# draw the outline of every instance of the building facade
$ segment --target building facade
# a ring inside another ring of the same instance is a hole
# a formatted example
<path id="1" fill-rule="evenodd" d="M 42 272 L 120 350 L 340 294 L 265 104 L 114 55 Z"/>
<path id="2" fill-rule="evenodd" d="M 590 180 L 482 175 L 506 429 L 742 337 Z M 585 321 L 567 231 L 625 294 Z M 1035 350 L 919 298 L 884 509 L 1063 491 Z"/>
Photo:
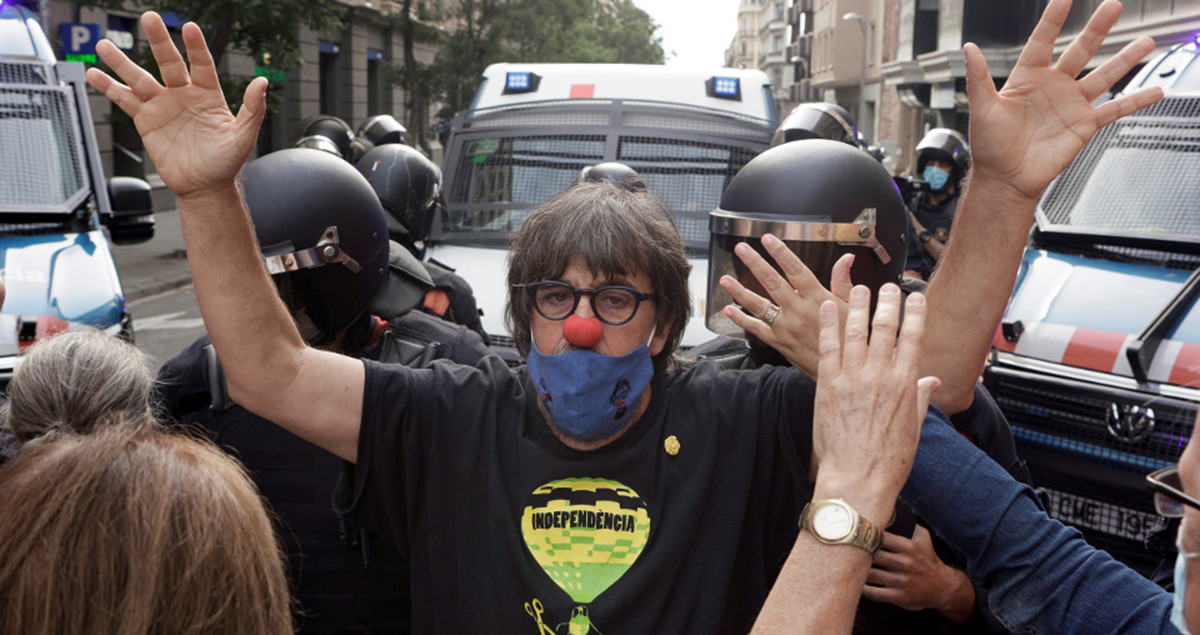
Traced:
<path id="1" fill-rule="evenodd" d="M 892 159 L 896 173 L 906 172 L 912 162 L 912 149 L 930 127 L 948 127 L 967 133 L 969 118 L 965 87 L 965 63 L 961 46 L 974 41 L 983 51 L 993 77 L 1001 84 L 1011 71 L 1020 52 L 1046 5 L 1045 0 L 791 0 L 786 15 L 789 42 L 785 56 L 792 69 L 786 107 L 812 100 L 836 103 L 850 111 L 869 142 L 883 147 Z M 1146 34 L 1154 38 L 1159 52 L 1200 35 L 1200 2 L 1177 0 L 1123 0 L 1124 12 L 1090 66 L 1094 69 L 1132 40 Z M 1080 0 L 1074 3 L 1057 43 L 1056 54 L 1061 53 L 1082 28 L 1101 0 Z M 751 67 L 757 57 L 736 54 L 745 30 L 741 25 L 726 60 Z M 754 15 L 762 0 L 743 0 L 738 22 L 745 13 Z"/>
<path id="2" fill-rule="evenodd" d="M 393 82 L 393 70 L 403 66 L 403 37 L 393 20 L 402 4 L 388 0 L 338 0 L 346 7 L 343 30 L 332 33 L 317 33 L 303 27 L 301 34 L 301 64 L 291 69 L 272 68 L 268 60 L 256 60 L 245 52 L 229 50 L 220 62 L 219 72 L 242 77 L 268 76 L 278 97 L 278 109 L 265 118 L 256 150 L 258 155 L 295 144 L 308 120 L 320 114 L 337 115 L 355 128 L 367 117 L 389 113 L 405 126 L 411 127 L 405 91 Z M 128 9 L 111 11 L 78 7 L 65 0 L 42 0 L 39 12 L 45 29 L 61 59 L 69 59 L 60 34 L 62 25 L 99 25 L 101 33 L 128 52 L 146 42 L 138 20 L 141 11 L 131 2 Z M 114 105 L 101 95 L 93 94 L 90 102 L 106 175 L 128 175 L 144 178 L 161 190 L 161 183 L 140 146 L 136 133 L 120 123 L 113 124 Z M 425 125 L 426 150 L 441 160 L 434 117 L 441 104 L 428 104 L 417 119 Z M 431 63 L 437 50 L 427 44 L 415 43 L 416 60 Z M 169 13 L 163 18 L 176 36 L 186 18 Z"/>
<path id="3" fill-rule="evenodd" d="M 779 104 L 782 112 L 786 113 L 793 104 L 791 97 L 791 87 L 795 80 L 794 65 L 789 56 L 788 0 L 742 0 L 737 13 L 738 29 L 725 56 L 726 66 L 733 68 L 758 69 L 766 73 L 772 85 L 775 98 Z"/>

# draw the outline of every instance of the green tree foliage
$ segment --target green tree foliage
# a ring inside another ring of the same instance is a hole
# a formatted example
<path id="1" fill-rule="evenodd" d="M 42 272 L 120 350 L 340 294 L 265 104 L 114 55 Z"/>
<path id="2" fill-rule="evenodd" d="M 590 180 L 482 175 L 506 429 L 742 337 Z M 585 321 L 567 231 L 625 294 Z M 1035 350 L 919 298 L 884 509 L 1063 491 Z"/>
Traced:
<path id="1" fill-rule="evenodd" d="M 446 32 L 440 43 L 438 55 L 432 66 L 434 78 L 429 87 L 445 105 L 439 115 L 446 119 L 467 106 L 487 65 L 499 62 L 574 63 L 636 63 L 661 64 L 664 60 L 661 38 L 655 32 L 659 26 L 630 0 L 613 0 L 607 3 L 594 0 L 443 0 L 443 24 L 457 25 Z"/>

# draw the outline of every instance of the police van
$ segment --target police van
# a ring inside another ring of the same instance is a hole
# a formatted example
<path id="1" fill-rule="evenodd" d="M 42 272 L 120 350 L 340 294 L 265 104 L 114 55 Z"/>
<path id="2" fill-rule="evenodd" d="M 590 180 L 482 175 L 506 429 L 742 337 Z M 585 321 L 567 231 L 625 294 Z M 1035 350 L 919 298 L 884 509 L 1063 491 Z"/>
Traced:
<path id="1" fill-rule="evenodd" d="M 1126 92 L 1145 86 L 1163 86 L 1166 98 L 1102 129 L 1043 194 L 1036 210 L 1036 222 L 983 379 L 1010 420 L 1020 455 L 1028 462 L 1035 484 L 1048 490 L 1050 515 L 1081 530 L 1089 541 L 1142 572 L 1150 571 L 1158 559 L 1143 548 L 1143 538 L 1157 519 L 1144 479 L 1147 473 L 1176 463 L 1191 434 L 1200 396 L 1200 109 L 1200 57 L 1195 42 L 1174 47 L 1151 61 L 1132 79 Z"/>
<path id="2" fill-rule="evenodd" d="M 23 349 L 41 337 L 81 323 L 132 339 L 132 324 L 111 250 L 111 244 L 139 243 L 153 237 L 151 189 L 145 181 L 126 177 L 104 178 L 87 96 L 82 63 L 58 61 L 34 14 L 22 7 L 0 3 L 0 166 L 0 271 L 8 291 L 0 316 L 0 385 L 7 383 Z"/>
<path id="3" fill-rule="evenodd" d="M 453 118 L 443 160 L 445 198 L 448 210 L 430 239 L 428 257 L 454 268 L 472 285 L 494 348 L 511 363 L 519 359 L 504 323 L 506 261 L 508 236 L 519 227 L 532 209 L 575 181 L 583 167 L 614 160 L 632 167 L 671 211 L 687 245 L 692 269 L 689 284 L 695 305 L 681 345 L 689 348 L 715 336 L 703 326 L 707 279 L 708 213 L 717 207 L 726 185 L 744 164 L 767 147 L 779 119 L 766 75 L 759 70 L 689 69 L 652 65 L 587 64 L 496 64 L 488 67 L 470 107 Z"/>

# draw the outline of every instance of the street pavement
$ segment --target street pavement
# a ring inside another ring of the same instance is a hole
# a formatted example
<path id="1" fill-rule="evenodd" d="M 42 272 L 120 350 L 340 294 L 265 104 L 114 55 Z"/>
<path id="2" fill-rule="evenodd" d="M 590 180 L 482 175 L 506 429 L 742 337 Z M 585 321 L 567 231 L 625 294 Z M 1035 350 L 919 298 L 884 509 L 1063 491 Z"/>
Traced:
<path id="1" fill-rule="evenodd" d="M 155 235 L 150 241 L 133 245 L 113 245 L 113 253 L 121 279 L 127 302 L 172 290 L 191 283 L 191 277 L 187 262 L 180 225 L 179 211 L 173 209 L 155 212 Z"/>

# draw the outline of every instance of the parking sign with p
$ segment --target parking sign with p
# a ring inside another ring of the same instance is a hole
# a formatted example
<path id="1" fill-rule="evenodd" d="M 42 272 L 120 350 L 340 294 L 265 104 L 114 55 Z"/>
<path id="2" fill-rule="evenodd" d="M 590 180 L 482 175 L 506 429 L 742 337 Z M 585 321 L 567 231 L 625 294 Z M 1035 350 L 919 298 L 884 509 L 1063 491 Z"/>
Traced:
<path id="1" fill-rule="evenodd" d="M 64 56 L 67 61 L 77 61 L 91 63 L 96 63 L 95 45 L 103 37 L 101 26 L 97 24 L 77 23 L 62 23 L 60 27 L 60 35 Z"/>

